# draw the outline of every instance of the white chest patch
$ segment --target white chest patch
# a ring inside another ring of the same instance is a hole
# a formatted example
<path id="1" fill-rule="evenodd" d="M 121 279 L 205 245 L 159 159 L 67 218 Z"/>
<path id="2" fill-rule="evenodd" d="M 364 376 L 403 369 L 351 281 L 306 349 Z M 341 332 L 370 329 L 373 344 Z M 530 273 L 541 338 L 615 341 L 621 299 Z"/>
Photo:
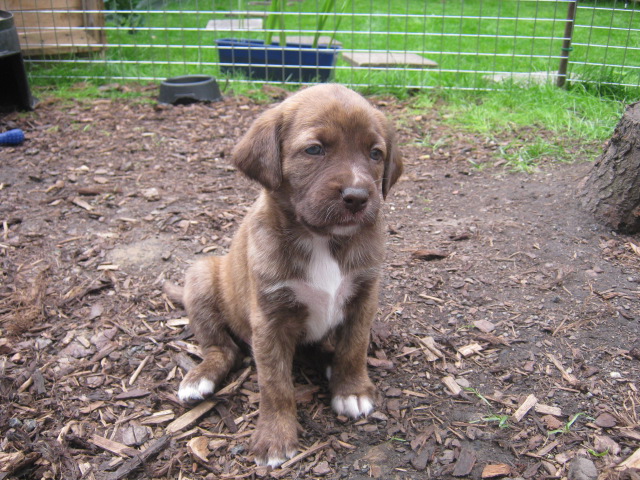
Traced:
<path id="1" fill-rule="evenodd" d="M 306 281 L 295 281 L 289 283 L 299 301 L 307 306 L 309 313 L 306 323 L 306 341 L 313 342 L 321 340 L 330 330 L 341 323 L 344 318 L 344 303 L 350 296 L 352 292 L 352 280 L 350 275 L 343 275 L 338 264 L 329 251 L 328 239 L 314 235 L 311 258 L 308 267 Z"/>

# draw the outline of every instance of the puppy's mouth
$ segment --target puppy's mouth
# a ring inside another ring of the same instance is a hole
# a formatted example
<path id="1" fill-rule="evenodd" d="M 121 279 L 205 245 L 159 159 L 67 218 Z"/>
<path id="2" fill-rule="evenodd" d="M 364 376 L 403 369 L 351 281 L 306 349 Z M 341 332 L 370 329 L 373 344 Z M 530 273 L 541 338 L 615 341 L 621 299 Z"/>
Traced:
<path id="1" fill-rule="evenodd" d="M 369 209 L 365 209 L 354 213 L 349 212 L 345 212 L 340 218 L 336 219 L 336 225 L 354 225 L 364 223 L 366 223 L 367 218 Z"/>
<path id="2" fill-rule="evenodd" d="M 347 232 L 351 234 L 356 232 L 361 228 L 375 223 L 377 215 L 377 209 L 368 207 L 360 211 L 354 213 L 346 211 L 335 212 L 330 208 L 324 212 L 318 211 L 314 211 L 309 215 L 305 215 L 303 211 L 299 213 L 299 221 L 308 228 L 317 233 L 326 233 Z"/>

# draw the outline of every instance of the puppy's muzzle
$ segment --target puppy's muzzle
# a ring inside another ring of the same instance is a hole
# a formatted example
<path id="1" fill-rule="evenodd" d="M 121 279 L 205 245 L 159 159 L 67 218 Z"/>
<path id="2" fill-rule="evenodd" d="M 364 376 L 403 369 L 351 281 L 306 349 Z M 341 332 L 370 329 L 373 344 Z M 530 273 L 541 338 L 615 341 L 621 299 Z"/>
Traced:
<path id="1" fill-rule="evenodd" d="M 341 193 L 345 208 L 353 214 L 355 214 L 363 210 L 367 205 L 369 198 L 369 193 L 367 189 L 361 188 L 354 188 L 351 187 L 344 189 Z"/>

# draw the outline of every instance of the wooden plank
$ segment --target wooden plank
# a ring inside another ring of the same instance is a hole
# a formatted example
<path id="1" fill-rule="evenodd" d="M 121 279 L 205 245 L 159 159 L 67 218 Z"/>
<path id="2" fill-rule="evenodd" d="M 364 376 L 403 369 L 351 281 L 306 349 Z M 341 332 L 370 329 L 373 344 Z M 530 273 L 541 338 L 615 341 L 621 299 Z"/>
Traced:
<path id="1" fill-rule="evenodd" d="M 484 466 L 481 476 L 483 478 L 490 478 L 507 476 L 511 474 L 511 469 L 509 465 L 505 464 L 489 464 Z"/>
<path id="2" fill-rule="evenodd" d="M 458 348 L 458 351 L 462 356 L 467 357 L 473 354 L 476 354 L 483 350 L 482 346 L 476 342 Z"/>
<path id="3" fill-rule="evenodd" d="M 83 0 L 47 0 L 46 2 L 42 2 L 42 0 L 3 0 L 0 3 L 5 3 L 12 6 L 14 10 L 58 10 L 77 9 L 81 9 L 83 5 Z"/>
<path id="4" fill-rule="evenodd" d="M 205 400 L 192 409 L 188 411 L 166 427 L 166 431 L 169 435 L 175 433 L 185 428 L 193 423 L 213 408 L 218 402 L 210 400 Z"/>
<path id="5" fill-rule="evenodd" d="M 512 416 L 515 422 L 519 422 L 529 411 L 532 408 L 536 405 L 538 401 L 536 397 L 531 393 L 520 406 Z"/>
<path id="6" fill-rule="evenodd" d="M 130 457 L 138 455 L 140 452 L 135 449 L 114 441 L 108 439 L 94 434 L 90 437 L 90 442 L 102 449 L 109 451 L 118 455 L 125 456 L 125 455 Z"/>
<path id="7" fill-rule="evenodd" d="M 545 415 L 562 416 L 562 412 L 561 408 L 537 403 L 534 408 L 536 412 Z"/>
<path id="8" fill-rule="evenodd" d="M 105 24 L 105 16 L 103 13 L 103 0 L 83 0 L 84 6 L 83 14 L 84 16 L 84 21 L 83 25 L 88 28 L 87 33 L 94 39 L 95 43 L 106 44 L 106 31 L 104 30 Z"/>
<path id="9" fill-rule="evenodd" d="M 446 376 L 441 379 L 441 380 L 453 395 L 458 395 L 462 392 L 462 388 L 458 385 L 454 378 L 450 376 Z"/>
<path id="10" fill-rule="evenodd" d="M 635 451 L 635 452 L 616 467 L 616 469 L 636 469 L 640 468 L 640 448 Z"/>
<path id="11" fill-rule="evenodd" d="M 391 67 L 400 65 L 409 67 L 422 68 L 437 68 L 439 64 L 416 53 L 400 52 L 370 51 L 355 51 L 343 50 L 342 53 L 344 59 L 353 66 L 370 67 Z"/>
<path id="12" fill-rule="evenodd" d="M 11 11 L 14 15 L 14 20 L 18 34 L 23 55 L 29 56 L 97 51 L 104 49 L 105 45 L 104 17 L 101 4 L 98 0 L 49 0 L 45 8 L 39 0 L 0 0 L 0 9 Z"/>

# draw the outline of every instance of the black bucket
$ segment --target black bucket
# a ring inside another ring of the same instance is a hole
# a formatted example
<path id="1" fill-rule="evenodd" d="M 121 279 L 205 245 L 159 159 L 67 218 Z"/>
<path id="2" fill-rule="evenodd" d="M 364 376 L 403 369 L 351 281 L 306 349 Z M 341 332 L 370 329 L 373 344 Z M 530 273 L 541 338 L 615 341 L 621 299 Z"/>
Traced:
<path id="1" fill-rule="evenodd" d="M 17 32 L 15 27 L 13 15 L 11 12 L 0 10 L 0 73 L 0 111 L 25 110 L 32 110 L 35 103 L 30 91 L 25 69 Z"/>

